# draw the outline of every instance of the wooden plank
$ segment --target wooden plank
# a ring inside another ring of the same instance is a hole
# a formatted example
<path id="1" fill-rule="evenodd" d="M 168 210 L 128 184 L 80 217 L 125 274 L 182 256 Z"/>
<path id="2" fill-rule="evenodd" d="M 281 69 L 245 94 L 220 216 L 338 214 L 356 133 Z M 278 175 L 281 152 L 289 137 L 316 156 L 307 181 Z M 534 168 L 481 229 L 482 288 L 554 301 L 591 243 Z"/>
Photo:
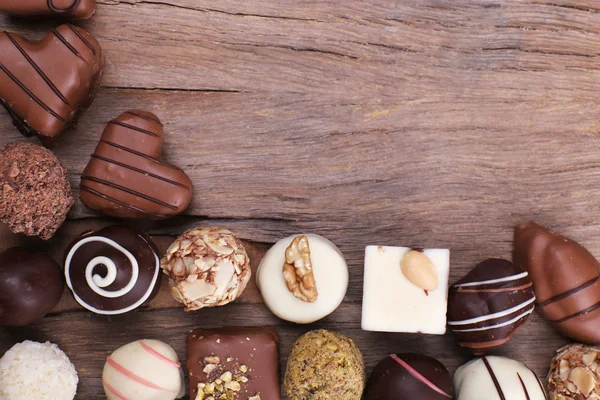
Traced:
<path id="1" fill-rule="evenodd" d="M 148 336 L 169 342 L 185 359 L 184 338 L 189 328 L 229 325 L 276 325 L 282 339 L 281 354 L 283 367 L 292 342 L 304 331 L 321 326 L 351 335 L 363 350 L 369 368 L 390 352 L 416 349 L 439 358 L 453 371 L 470 356 L 457 347 L 451 335 L 441 337 L 369 333 L 360 331 L 364 245 L 379 244 L 452 248 L 452 282 L 462 276 L 477 262 L 489 257 L 511 257 L 513 225 L 530 218 L 572 237 L 600 256 L 599 202 L 596 184 L 600 174 L 597 152 L 600 108 L 600 9 L 596 1 L 418 0 L 395 1 L 271 0 L 168 0 L 101 0 L 93 20 L 78 23 L 99 38 L 108 59 L 102 89 L 75 131 L 64 135 L 53 150 L 68 169 L 77 200 L 69 221 L 52 241 L 44 243 L 0 231 L 0 249 L 19 243 L 47 250 L 60 261 L 69 242 L 81 232 L 119 221 L 98 218 L 78 200 L 78 179 L 107 122 L 128 108 L 144 108 L 159 115 L 166 127 L 165 159 L 187 170 L 195 185 L 194 199 L 186 215 L 159 223 L 144 223 L 163 251 L 177 234 L 195 225 L 227 226 L 247 241 L 254 267 L 270 243 L 291 233 L 314 232 L 327 236 L 341 248 L 350 265 L 350 287 L 343 306 L 330 317 L 307 328 L 278 321 L 264 306 L 253 283 L 235 305 L 185 314 L 170 297 L 165 287 L 149 307 L 124 317 L 103 318 L 83 312 L 66 292 L 53 315 L 30 327 L 13 330 L 0 328 L 0 353 L 24 338 L 57 341 L 71 356 L 81 375 L 80 399 L 103 399 L 100 378 L 104 357 L 124 343 Z M 543 378 L 554 350 L 566 342 L 536 315 L 501 353 L 526 362 Z M 57 23 L 0 17 L 0 28 L 39 38 Z M 0 114 L 0 145 L 22 139 L 2 110 Z"/>

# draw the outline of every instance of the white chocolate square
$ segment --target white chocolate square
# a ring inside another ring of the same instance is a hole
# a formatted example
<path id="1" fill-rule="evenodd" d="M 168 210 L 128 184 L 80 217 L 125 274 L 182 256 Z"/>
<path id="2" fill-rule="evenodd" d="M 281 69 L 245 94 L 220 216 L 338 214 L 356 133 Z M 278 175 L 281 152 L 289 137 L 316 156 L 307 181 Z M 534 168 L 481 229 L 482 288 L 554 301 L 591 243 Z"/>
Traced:
<path id="1" fill-rule="evenodd" d="M 403 257 L 412 248 L 402 247 L 367 246 L 365 252 L 364 285 L 362 315 L 362 329 L 368 331 L 422 333 L 443 335 L 446 330 L 446 319 L 450 256 L 449 249 L 427 249 L 423 252 L 431 261 L 438 277 L 438 286 L 432 291 L 426 292 L 412 283 L 403 275 L 400 264 Z"/>

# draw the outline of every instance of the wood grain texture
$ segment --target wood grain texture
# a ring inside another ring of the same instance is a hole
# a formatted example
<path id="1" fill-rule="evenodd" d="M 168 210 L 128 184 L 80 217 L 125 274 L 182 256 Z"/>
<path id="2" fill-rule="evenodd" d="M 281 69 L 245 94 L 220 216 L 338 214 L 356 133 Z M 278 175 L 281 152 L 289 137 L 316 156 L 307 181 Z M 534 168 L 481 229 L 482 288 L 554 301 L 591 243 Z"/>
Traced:
<path id="1" fill-rule="evenodd" d="M 292 342 L 308 328 L 325 327 L 347 333 L 359 343 L 370 368 L 389 352 L 419 349 L 442 360 L 452 371 L 468 358 L 449 335 L 442 337 L 367 333 L 360 330 L 364 246 L 368 244 L 451 247 L 452 282 L 485 257 L 511 257 L 513 225 L 530 218 L 576 239 L 600 257 L 599 190 L 600 168 L 597 149 L 600 144 L 600 6 L 593 0 L 404 0 L 298 0 L 221 0 L 115 1 L 101 0 L 93 20 L 77 23 L 96 36 L 105 50 L 107 63 L 102 90 L 75 130 L 64 135 L 53 150 L 68 169 L 77 198 L 79 178 L 107 122 L 128 108 L 141 108 L 156 113 L 166 125 L 165 160 L 183 168 L 195 183 L 194 201 L 185 216 L 158 223 L 143 223 L 164 250 L 174 236 L 195 225 L 227 226 L 247 241 L 255 266 L 269 243 L 289 234 L 309 231 L 327 236 L 341 248 L 350 264 L 350 288 L 342 307 L 323 322 L 303 328 L 278 321 L 263 305 L 253 285 L 235 305 L 184 314 L 164 291 L 148 308 L 122 318 L 103 318 L 81 311 L 66 294 L 52 316 L 26 329 L 0 329 L 0 353 L 23 338 L 57 341 L 71 356 L 81 374 L 80 399 L 102 399 L 100 375 L 105 356 L 118 346 L 141 337 L 153 337 L 170 342 L 184 359 L 184 335 L 196 326 L 275 324 L 282 338 L 282 367 Z M 545 377 L 553 351 L 565 341 L 536 315 L 500 353 L 518 358 Z M 49 244 L 1 233 L 1 248 L 20 243 L 46 248 L 60 261 L 64 247 L 82 231 L 108 224 L 77 201 L 69 221 Z M 39 39 L 56 22 L 29 22 L 0 15 L 0 28 Z M 5 113 L 0 111 L 0 145 L 22 139 Z"/>

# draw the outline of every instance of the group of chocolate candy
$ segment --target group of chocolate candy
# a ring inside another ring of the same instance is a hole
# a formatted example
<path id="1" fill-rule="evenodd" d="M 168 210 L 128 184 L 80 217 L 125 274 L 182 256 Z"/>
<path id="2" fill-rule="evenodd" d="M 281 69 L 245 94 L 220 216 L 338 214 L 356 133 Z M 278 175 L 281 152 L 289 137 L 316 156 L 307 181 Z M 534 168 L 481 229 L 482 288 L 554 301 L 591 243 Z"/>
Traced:
<path id="1" fill-rule="evenodd" d="M 76 26 L 65 24 L 54 29 L 39 42 L 33 42 L 8 32 L 0 33 L 0 103 L 5 107 L 17 128 L 26 136 L 37 135 L 45 146 L 53 145 L 60 134 L 76 125 L 77 119 L 91 104 L 99 87 L 104 64 L 103 52 L 98 42 L 87 32 Z M 153 113 L 130 109 L 108 123 L 88 164 L 81 175 L 80 198 L 89 208 L 115 217 L 162 219 L 182 213 L 191 202 L 192 182 L 183 171 L 161 161 L 161 151 L 163 144 L 163 124 Z M 49 150 L 31 143 L 10 143 L 0 150 L 0 167 L 5 173 L 0 176 L 0 220 L 14 232 L 47 239 L 51 238 L 64 221 L 74 202 L 66 170 Z M 18 1 L 0 1 L 0 12 L 27 15 L 34 14 L 76 19 L 92 17 L 95 7 L 95 0 L 43 0 Z"/>

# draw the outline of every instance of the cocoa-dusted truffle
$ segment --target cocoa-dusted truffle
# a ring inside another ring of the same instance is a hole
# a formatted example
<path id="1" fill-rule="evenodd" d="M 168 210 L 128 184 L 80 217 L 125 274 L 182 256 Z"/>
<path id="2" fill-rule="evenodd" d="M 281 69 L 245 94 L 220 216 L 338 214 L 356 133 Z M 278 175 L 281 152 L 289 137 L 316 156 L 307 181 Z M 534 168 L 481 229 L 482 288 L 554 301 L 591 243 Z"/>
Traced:
<path id="1" fill-rule="evenodd" d="M 290 400 L 330 400 L 334 399 L 355 400 L 361 400 L 365 384 L 365 377 L 363 357 L 358 347 L 350 338 L 337 333 L 325 330 L 315 330 L 307 333 L 298 339 L 293 346 L 288 361 L 284 381 L 287 394 Z"/>
<path id="2" fill-rule="evenodd" d="M 10 143 L 0 150 L 0 222 L 4 223 L 15 233 L 23 233 L 29 236 L 37 236 L 45 240 L 50 239 L 62 224 L 73 204 L 73 200 L 71 188 L 67 175 L 67 171 L 50 151 L 38 145 L 27 143 Z"/>
<path id="3" fill-rule="evenodd" d="M 251 270 L 248 255 L 241 241 L 227 229 L 213 228 L 197 228 L 188 231 L 181 235 L 169 248 L 161 261 L 161 266 L 165 274 L 169 276 L 169 283 L 173 297 L 185 306 L 186 311 L 196 310 L 205 307 L 221 306 L 233 301 L 241 295 L 251 277 Z"/>

